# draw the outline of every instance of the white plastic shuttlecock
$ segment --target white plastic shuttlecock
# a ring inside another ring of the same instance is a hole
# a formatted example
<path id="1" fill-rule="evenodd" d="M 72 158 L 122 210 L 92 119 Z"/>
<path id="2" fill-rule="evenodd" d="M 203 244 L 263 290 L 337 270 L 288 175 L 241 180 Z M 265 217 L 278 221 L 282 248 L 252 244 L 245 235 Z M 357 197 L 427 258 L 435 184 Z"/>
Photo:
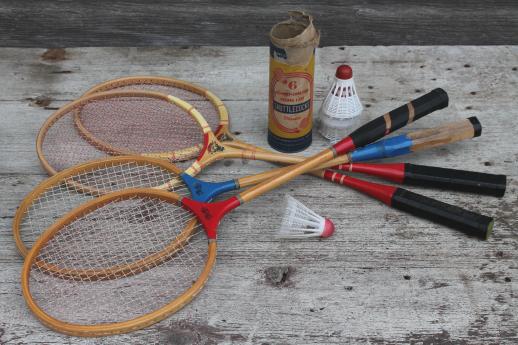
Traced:
<path id="1" fill-rule="evenodd" d="M 335 228 L 332 221 L 319 215 L 297 200 L 289 195 L 286 195 L 286 208 L 278 235 L 278 238 L 287 239 L 297 239 L 313 237 L 330 237 L 333 233 Z"/>
<path id="2" fill-rule="evenodd" d="M 358 96 L 354 82 L 352 70 L 350 66 L 346 65 L 342 65 L 337 68 L 335 76 L 335 80 L 328 93 L 319 111 L 319 132 L 326 138 L 333 142 L 340 140 L 347 135 L 349 131 L 359 123 L 358 118 L 362 111 L 363 107 Z"/>

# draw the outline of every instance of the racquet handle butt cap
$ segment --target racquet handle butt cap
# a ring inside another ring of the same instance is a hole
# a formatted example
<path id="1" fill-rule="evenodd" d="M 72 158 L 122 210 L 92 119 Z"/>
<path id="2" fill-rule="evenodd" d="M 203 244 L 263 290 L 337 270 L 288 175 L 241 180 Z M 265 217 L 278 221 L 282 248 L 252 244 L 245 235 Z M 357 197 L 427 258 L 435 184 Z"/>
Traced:
<path id="1" fill-rule="evenodd" d="M 471 117 L 467 119 L 471 122 L 472 126 L 473 124 L 474 133 L 474 137 L 479 137 L 482 133 L 482 126 L 480 122 L 477 117 Z"/>
<path id="2" fill-rule="evenodd" d="M 326 218 L 325 220 L 324 227 L 323 231 L 320 237 L 325 238 L 332 236 L 335 230 L 335 228 L 334 224 L 330 219 Z"/>

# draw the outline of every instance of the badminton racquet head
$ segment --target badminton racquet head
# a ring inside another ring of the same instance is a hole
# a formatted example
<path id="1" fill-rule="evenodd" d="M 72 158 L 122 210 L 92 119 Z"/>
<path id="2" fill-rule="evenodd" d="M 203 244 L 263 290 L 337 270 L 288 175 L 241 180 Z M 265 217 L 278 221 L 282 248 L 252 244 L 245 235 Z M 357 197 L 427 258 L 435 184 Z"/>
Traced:
<path id="1" fill-rule="evenodd" d="M 207 89 L 195 84 L 186 81 L 168 77 L 144 76 L 130 76 L 107 81 L 97 85 L 87 91 L 85 95 L 96 93 L 116 90 L 120 91 L 125 90 L 144 90 L 153 91 L 175 96 L 188 102 L 198 109 L 204 117 L 217 138 L 222 142 L 231 146 L 244 149 L 255 149 L 254 146 L 237 139 L 230 131 L 230 118 L 227 109 L 222 101 L 213 93 Z M 80 125 L 77 127 L 83 130 L 82 134 L 95 140 L 101 140 L 101 138 L 97 138 L 94 132 L 89 130 L 88 126 L 81 126 L 81 120 L 78 116 L 75 121 Z"/>
<path id="2" fill-rule="evenodd" d="M 88 96 L 97 93 L 111 91 L 152 91 L 164 94 L 171 95 L 184 100 L 196 108 L 203 114 L 211 129 L 216 132 L 220 126 L 228 124 L 228 112 L 222 101 L 214 94 L 208 90 L 198 85 L 174 78 L 147 76 L 133 76 L 110 80 L 97 85 L 85 92 L 84 96 Z"/>
<path id="3" fill-rule="evenodd" d="M 204 116 L 210 127 L 220 141 L 225 142 L 240 148 L 253 148 L 253 146 L 247 144 L 237 139 L 230 131 L 230 120 L 228 111 L 221 99 L 207 89 L 195 84 L 186 81 L 168 77 L 144 76 L 133 76 L 110 80 L 97 85 L 87 91 L 85 95 L 96 93 L 116 90 L 120 91 L 125 90 L 142 90 L 153 91 L 175 96 L 188 102 L 194 106 Z M 95 127 L 90 132 L 88 124 L 81 126 L 82 122 L 79 116 L 75 121 L 80 124 L 79 128 L 81 129 L 83 134 L 96 140 Z"/>
<path id="4" fill-rule="evenodd" d="M 13 233 L 16 245 L 20 253 L 25 256 L 41 233 L 64 215 L 76 207 L 101 195 L 129 188 L 160 188 L 170 190 L 182 195 L 189 195 L 189 191 L 179 176 L 183 172 L 174 165 L 164 160 L 140 156 L 118 156 L 92 161 L 64 170 L 44 181 L 25 197 L 16 211 L 13 222 Z"/>
<path id="5" fill-rule="evenodd" d="M 58 110 L 44 123 L 37 137 L 37 153 L 43 166 L 51 175 L 61 170 L 87 161 L 112 155 L 129 154 L 133 153 L 151 156 L 158 156 L 165 151 L 167 159 L 176 160 L 183 160 L 197 156 L 204 143 L 204 129 L 208 126 L 204 118 L 188 104 L 175 97 L 148 91 L 112 91 L 87 96 L 66 105 Z M 106 126 L 106 131 L 113 131 L 114 139 L 108 143 L 100 144 L 79 133 L 75 123 L 76 114 L 81 114 L 83 119 L 87 118 Z M 154 121 L 144 121 L 148 118 Z"/>
<path id="6" fill-rule="evenodd" d="M 75 336 L 101 336 L 134 331 L 159 321 L 187 304 L 203 287 L 215 262 L 216 241 L 208 241 L 192 213 L 183 208 L 178 194 L 152 189 L 130 189 L 104 195 L 75 209 L 50 227 L 38 240 L 26 258 L 22 275 L 22 285 L 23 293 L 29 307 L 44 324 L 57 331 Z"/>
<path id="7" fill-rule="evenodd" d="M 257 147 L 234 141 L 232 145 L 228 146 L 218 140 L 217 135 L 213 132 L 203 116 L 190 104 L 176 97 L 149 91 L 110 91 L 103 93 L 94 93 L 82 99 L 85 104 L 75 107 L 72 117 L 76 127 L 82 138 L 100 151 L 115 154 L 140 154 L 145 156 L 169 159 L 173 161 L 185 160 L 193 152 L 190 146 L 193 142 L 197 142 L 197 158 L 185 172 L 192 176 L 198 174 L 204 167 L 215 161 L 225 158 L 257 159 L 276 162 L 296 163 L 297 159 L 286 155 L 263 152 L 256 152 Z M 109 97 L 101 102 L 89 102 L 92 98 L 96 101 L 99 96 Z M 227 126 L 219 126 L 220 134 L 226 132 L 221 130 Z M 177 149 L 172 151 L 166 147 Z"/>

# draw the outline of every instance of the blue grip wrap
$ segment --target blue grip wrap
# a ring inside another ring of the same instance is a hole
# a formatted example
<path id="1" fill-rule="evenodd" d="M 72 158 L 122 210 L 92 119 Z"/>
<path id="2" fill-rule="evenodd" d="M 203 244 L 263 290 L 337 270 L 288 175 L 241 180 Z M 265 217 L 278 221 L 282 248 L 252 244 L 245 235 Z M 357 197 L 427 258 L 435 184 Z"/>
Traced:
<path id="1" fill-rule="evenodd" d="M 180 176 L 188 188 L 191 193 L 191 199 L 197 201 L 204 202 L 208 202 L 217 196 L 228 191 L 240 189 L 239 188 L 235 180 L 231 180 L 217 183 L 203 181 L 189 175 L 182 173 Z"/>
<path id="2" fill-rule="evenodd" d="M 412 140 L 405 135 L 401 135 L 379 141 L 358 149 L 357 149 L 351 153 L 351 162 L 358 162 L 367 161 L 391 157 L 407 154 L 411 152 L 411 148 L 413 143 Z"/>

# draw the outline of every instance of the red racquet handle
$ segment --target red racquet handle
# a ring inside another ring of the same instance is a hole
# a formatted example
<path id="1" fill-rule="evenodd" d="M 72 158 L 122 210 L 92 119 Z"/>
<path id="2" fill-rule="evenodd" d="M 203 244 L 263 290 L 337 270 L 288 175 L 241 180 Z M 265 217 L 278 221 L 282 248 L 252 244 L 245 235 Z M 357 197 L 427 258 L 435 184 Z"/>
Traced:
<path id="1" fill-rule="evenodd" d="M 322 176 L 327 180 L 347 186 L 370 196 L 382 202 L 387 205 L 425 219 L 448 226 L 461 231 L 469 235 L 485 239 L 489 237 L 492 231 L 493 225 L 493 218 L 483 215 L 420 195 L 401 188 L 375 183 L 364 181 L 332 171 L 326 170 Z"/>
<path id="2" fill-rule="evenodd" d="M 374 176 L 397 183 L 401 184 L 468 192 L 483 195 L 490 195 L 500 197 L 504 195 L 506 188 L 506 175 L 484 173 L 462 170 L 411 164 L 407 163 L 378 164 L 360 163 L 352 163 L 350 164 L 342 164 L 333 168 L 338 170 L 361 173 Z"/>

